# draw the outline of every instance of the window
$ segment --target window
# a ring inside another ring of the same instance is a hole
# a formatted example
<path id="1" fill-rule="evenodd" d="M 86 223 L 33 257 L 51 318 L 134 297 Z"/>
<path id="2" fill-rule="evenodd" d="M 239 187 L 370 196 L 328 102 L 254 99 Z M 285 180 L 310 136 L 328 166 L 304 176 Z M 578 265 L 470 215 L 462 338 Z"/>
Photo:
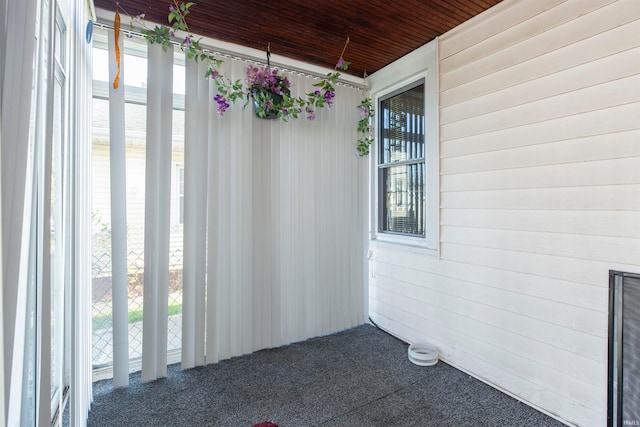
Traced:
<path id="1" fill-rule="evenodd" d="M 93 84 L 92 203 L 92 261 L 93 286 L 92 323 L 92 336 L 94 379 L 112 378 L 113 373 L 113 327 L 111 225 L 111 175 L 109 90 L 111 83 L 108 72 L 109 68 L 108 33 L 101 29 L 93 29 Z M 125 159 L 127 225 L 128 321 L 129 344 L 128 353 L 131 371 L 139 369 L 142 352 L 142 306 L 144 267 L 144 230 L 147 109 L 146 104 L 147 69 L 147 43 L 142 38 L 120 38 L 124 56 L 121 86 L 124 90 L 125 104 Z M 182 272 L 184 173 L 184 122 L 185 56 L 177 50 L 174 55 L 173 82 L 173 108 L 172 177 L 171 211 L 169 293 L 169 312 L 168 357 L 171 362 L 178 361 L 181 346 Z"/>
<path id="2" fill-rule="evenodd" d="M 425 238 L 426 224 L 425 161 L 425 82 L 421 80 L 389 95 L 379 101 L 379 148 L 378 161 L 379 197 L 378 232 L 421 237 Z"/>
<path id="3" fill-rule="evenodd" d="M 53 87 L 52 132 L 50 136 L 50 171 L 48 201 L 49 205 L 49 225 L 50 233 L 48 237 L 50 246 L 48 250 L 50 258 L 50 344 L 51 362 L 50 385 L 51 411 L 52 419 L 61 418 L 66 395 L 69 387 L 70 341 L 64 334 L 69 332 L 68 304 L 70 279 L 67 270 L 69 259 L 64 255 L 70 246 L 69 219 L 70 205 L 67 192 L 68 184 L 68 166 L 70 159 L 65 157 L 69 152 L 69 138 L 67 126 L 67 90 L 66 29 L 62 13 L 57 2 L 54 23 L 54 38 Z"/>
<path id="4" fill-rule="evenodd" d="M 425 254 L 437 256 L 439 248 L 439 160 L 437 42 L 430 42 L 403 58 L 376 72 L 370 77 L 371 93 L 377 107 L 376 116 L 376 147 L 372 152 L 372 190 L 370 218 L 370 234 L 372 246 L 402 245 Z"/>

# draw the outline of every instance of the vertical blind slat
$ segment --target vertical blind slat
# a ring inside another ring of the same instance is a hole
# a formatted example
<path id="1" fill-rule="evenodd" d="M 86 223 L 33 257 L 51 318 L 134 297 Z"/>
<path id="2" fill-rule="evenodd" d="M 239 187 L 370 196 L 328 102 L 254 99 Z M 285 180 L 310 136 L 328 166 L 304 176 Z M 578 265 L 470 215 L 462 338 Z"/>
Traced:
<path id="1" fill-rule="evenodd" d="M 204 364 L 205 285 L 206 269 L 206 180 L 201 178 L 207 174 L 207 134 L 208 128 L 207 123 L 208 105 L 210 101 L 208 97 L 208 80 L 200 78 L 204 73 L 204 64 L 198 64 L 192 61 L 187 61 L 186 67 L 185 124 L 185 189 L 184 210 L 183 295 L 182 335 L 183 339 L 182 352 L 182 367 L 187 368 Z"/>
<path id="2" fill-rule="evenodd" d="M 113 332 L 113 359 L 114 387 L 128 386 L 129 379 L 128 316 L 127 240 L 126 200 L 125 119 L 125 98 L 124 94 L 125 72 L 124 49 L 120 49 L 121 83 L 118 89 L 114 89 L 113 85 L 109 85 L 110 184 L 111 196 L 112 300 Z M 115 57 L 115 37 L 114 32 L 109 32 L 109 70 L 110 82 L 116 76 L 117 68 Z M 123 38 L 119 37 L 119 43 L 123 44 Z"/>
<path id="3" fill-rule="evenodd" d="M 171 171 L 173 86 L 172 82 L 173 66 L 173 46 L 163 50 L 161 44 L 149 45 L 148 59 L 147 116 L 145 188 L 145 229 L 143 331 L 142 381 L 148 381 L 166 376 L 168 306 L 170 201 Z"/>

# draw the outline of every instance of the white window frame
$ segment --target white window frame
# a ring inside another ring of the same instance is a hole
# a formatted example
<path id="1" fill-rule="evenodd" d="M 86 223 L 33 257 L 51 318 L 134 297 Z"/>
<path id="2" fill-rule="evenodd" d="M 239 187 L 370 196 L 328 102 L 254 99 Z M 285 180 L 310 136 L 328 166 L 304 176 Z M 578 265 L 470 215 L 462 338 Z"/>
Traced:
<path id="1" fill-rule="evenodd" d="M 416 236 L 382 232 L 379 215 L 381 190 L 379 172 L 380 155 L 379 126 L 376 120 L 375 140 L 372 145 L 371 156 L 371 180 L 370 239 L 372 246 L 381 245 L 400 245 L 406 248 L 412 248 L 424 253 L 436 256 L 439 254 L 439 142 L 437 45 L 437 39 L 382 69 L 370 77 L 372 98 L 375 106 L 379 109 L 380 101 L 423 79 L 425 91 L 425 119 L 426 123 L 425 150 L 425 174 L 426 178 L 425 187 L 426 213 L 425 236 Z"/>
<path id="2" fill-rule="evenodd" d="M 378 138 L 378 146 L 376 147 L 378 156 L 378 163 L 376 166 L 378 169 L 378 178 L 379 202 L 386 200 L 387 194 L 384 184 L 384 172 L 391 173 L 394 168 L 404 168 L 406 174 L 406 167 L 421 165 L 426 174 L 426 155 L 419 157 L 415 157 L 407 158 L 401 161 L 393 161 L 389 159 L 387 162 L 381 162 L 381 154 L 383 151 L 383 143 L 382 138 Z M 377 132 L 379 137 L 384 130 L 382 125 L 384 112 L 382 106 L 386 101 L 410 91 L 422 88 L 423 99 L 426 99 L 425 94 L 425 79 L 419 79 L 400 89 L 396 92 L 392 92 L 383 97 L 379 97 L 377 110 L 378 114 L 377 119 Z M 426 235 L 426 218 L 425 214 L 422 220 L 422 224 L 423 233 L 400 232 L 392 230 L 387 230 L 385 226 L 381 221 L 386 210 L 380 202 L 378 205 L 378 226 L 377 231 L 381 234 L 390 234 L 399 236 L 424 238 Z M 424 196 L 426 196 L 426 188 L 423 187 L 422 207 L 416 208 L 424 213 L 427 204 Z M 422 139 L 423 145 L 426 141 L 426 133 Z M 426 184 L 426 175 L 423 182 Z M 416 130 L 412 127 L 411 131 Z"/>

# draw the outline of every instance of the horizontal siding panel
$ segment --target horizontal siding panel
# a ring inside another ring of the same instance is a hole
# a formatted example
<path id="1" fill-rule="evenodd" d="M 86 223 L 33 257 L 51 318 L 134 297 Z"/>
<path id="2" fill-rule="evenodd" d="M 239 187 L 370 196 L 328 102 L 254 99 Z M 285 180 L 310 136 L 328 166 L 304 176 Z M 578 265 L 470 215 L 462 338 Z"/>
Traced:
<path id="1" fill-rule="evenodd" d="M 446 107 L 450 106 L 545 76 L 576 67 L 640 46 L 640 38 L 636 37 L 640 30 L 640 20 L 636 20 L 612 29 L 603 34 L 589 38 L 531 59 L 524 63 L 519 63 L 482 77 L 478 77 L 462 85 L 449 88 L 440 87 L 440 107 Z"/>
<path id="2" fill-rule="evenodd" d="M 441 241 L 454 244 L 540 254 L 606 262 L 640 265 L 640 239 L 632 238 L 587 236 L 531 231 L 492 230 L 476 228 L 467 228 L 443 226 L 441 230 Z"/>
<path id="3" fill-rule="evenodd" d="M 498 111 L 440 126 L 440 135 L 443 140 L 451 140 L 493 131 L 536 123 L 622 105 L 640 101 L 640 74 L 621 79 L 524 104 L 505 110 Z"/>
<path id="4" fill-rule="evenodd" d="M 616 185 L 592 187 L 503 190 L 473 191 L 445 192 L 441 193 L 441 208 L 493 209 L 574 210 L 621 210 L 636 211 L 640 210 L 640 185 Z"/>
<path id="5" fill-rule="evenodd" d="M 600 388 L 588 382 L 579 380 L 559 371 L 500 347 L 500 330 L 488 326 L 480 322 L 466 321 L 463 326 L 449 327 L 442 331 L 442 337 L 448 346 L 461 349 L 473 356 L 482 360 L 490 360 L 504 370 L 527 379 L 544 389 L 555 388 L 561 396 L 572 400 L 592 402 L 596 406 L 602 406 L 600 399 Z M 411 318 L 410 324 L 425 323 L 441 320 L 449 326 L 455 323 L 455 319 L 445 311 L 438 312 L 439 317 L 430 319 L 424 316 L 424 311 L 418 303 L 407 300 L 399 301 L 397 297 L 390 302 L 382 302 L 378 299 L 372 299 L 372 304 L 378 312 L 389 318 Z M 560 361 L 562 357 L 562 351 L 538 344 L 551 353 L 556 355 Z M 495 337 L 497 345 L 486 341 L 480 337 Z M 606 348 L 606 341 L 601 340 L 594 346 Z M 406 302 L 406 306 L 397 307 L 400 302 Z M 556 387 L 559 382 L 562 387 Z M 438 342 L 440 337 L 436 335 Z"/>
<path id="6" fill-rule="evenodd" d="M 440 309 L 439 307 L 424 305 L 421 301 L 390 291 L 383 287 L 378 287 L 376 293 L 372 300 L 377 302 L 379 307 L 383 305 L 393 307 L 410 315 L 419 317 L 431 325 L 432 330 L 445 329 L 447 337 L 455 333 L 475 338 L 494 348 L 495 354 L 508 353 L 506 357 L 519 357 L 536 365 L 541 370 L 551 370 L 558 375 L 566 375 L 572 378 L 571 382 L 577 380 L 583 385 L 593 387 L 605 386 L 605 381 L 597 375 L 599 368 L 602 364 L 588 358 L 522 335 L 530 331 L 537 331 L 537 336 L 545 336 L 544 332 L 551 332 L 554 339 L 564 338 L 564 342 L 575 342 L 575 333 L 569 330 L 562 332 L 545 328 L 544 324 L 527 324 L 526 320 L 513 316 L 501 316 L 492 320 L 490 325 L 480 318 L 476 318 L 473 307 L 461 302 L 461 309 L 466 307 L 469 311 L 462 314 Z M 606 339 L 595 338 L 586 340 L 583 347 L 587 349 L 606 347 Z M 500 324 L 509 325 L 509 330 L 504 330 Z M 483 317 L 488 318 L 492 314 L 490 310 Z M 520 328 L 518 332 L 509 331 Z"/>
<path id="7" fill-rule="evenodd" d="M 640 102 L 556 119 L 540 123 L 500 130 L 470 137 L 447 141 L 442 140 L 440 148 L 441 157 L 445 158 L 506 149 L 594 136 L 640 129 Z"/>
<path id="8" fill-rule="evenodd" d="M 432 325 L 433 330 L 444 330 L 444 334 L 447 338 L 447 344 L 455 346 L 461 344 L 467 350 L 477 341 L 490 350 L 494 357 L 510 359 L 512 363 L 517 363 L 524 366 L 533 365 L 546 376 L 551 374 L 562 376 L 565 387 L 578 386 L 588 387 L 591 393 L 606 384 L 606 376 L 600 377 L 600 370 L 603 364 L 534 340 L 472 318 L 459 318 L 456 314 L 445 311 L 432 311 L 415 300 L 410 301 L 399 295 L 379 289 L 378 298 L 372 298 L 377 304 L 379 311 L 385 312 L 388 307 L 404 312 L 404 317 L 414 316 Z M 606 348 L 606 340 L 599 339 L 590 345 Z M 565 340 L 572 339 L 571 334 L 566 334 Z M 575 395 L 578 389 L 573 389 L 568 392 Z M 522 369 L 514 364 L 515 371 Z M 543 381 L 549 385 L 547 376 Z M 451 338 L 460 334 L 457 340 Z M 515 326 L 522 324 L 516 320 Z M 505 319 L 506 324 L 512 319 Z M 446 329 L 441 327 L 447 325 Z"/>
<path id="9" fill-rule="evenodd" d="M 442 243 L 442 257 L 447 260 L 528 274 L 536 275 L 543 277 L 576 282 L 586 288 L 587 285 L 607 287 L 609 282 L 609 270 L 616 270 L 634 272 L 640 272 L 640 265 L 592 261 L 568 257 L 563 257 L 525 252 L 518 252 L 506 250 L 468 246 L 449 243 Z"/>
<path id="10" fill-rule="evenodd" d="M 537 166 L 553 165 L 640 156 L 640 130 L 632 130 L 630 131 L 620 132 L 561 141 L 550 143 L 525 146 L 484 153 L 478 153 L 442 159 L 440 166 L 441 174 L 446 175 L 452 174 L 498 170 Z"/>
<path id="11" fill-rule="evenodd" d="M 475 45 L 520 24 L 525 23 L 530 19 L 543 12 L 565 2 L 567 0 L 538 0 L 535 4 L 527 0 L 514 0 L 506 8 L 504 3 L 499 3 L 491 9 L 491 13 L 485 13 L 481 21 L 477 18 L 472 19 L 448 32 L 441 37 L 440 56 L 443 60 L 469 48 L 475 48 Z"/>
<path id="12" fill-rule="evenodd" d="M 543 325 L 537 325 L 526 318 L 485 308 L 464 300 L 442 301 L 443 304 L 434 305 L 429 303 L 430 298 L 440 299 L 428 292 L 422 292 L 420 296 L 407 298 L 403 293 L 412 290 L 404 288 L 408 285 L 399 282 L 381 283 L 372 295 L 372 300 L 403 310 L 410 314 L 422 317 L 436 329 L 445 329 L 477 337 L 501 351 L 505 351 L 520 356 L 559 373 L 569 375 L 583 382 L 597 387 L 605 385 L 605 381 L 597 375 L 598 368 L 607 357 L 606 353 L 594 355 L 594 351 L 601 347 L 606 338 L 596 338 L 566 329 L 561 330 Z M 572 351 L 565 348 L 568 342 L 581 344 Z M 457 312 L 446 309 L 447 304 L 459 308 Z"/>
<path id="13" fill-rule="evenodd" d="M 380 327 L 388 331 L 394 331 L 394 334 L 409 342 L 427 341 L 437 343 L 441 359 L 464 371 L 465 367 L 474 366 L 473 375 L 501 389 L 511 393 L 553 414 L 563 414 L 565 418 L 579 425 L 586 425 L 590 424 L 601 425 L 606 424 L 606 411 L 604 416 L 593 409 L 558 394 L 551 389 L 542 387 L 538 384 L 532 383 L 529 379 L 505 370 L 492 358 L 480 359 L 477 354 L 469 354 L 465 348 L 454 347 L 448 344 L 448 340 L 439 332 L 435 339 L 433 335 L 426 335 L 424 331 L 425 327 L 418 317 L 401 317 L 402 311 L 388 306 L 378 306 L 374 304 L 371 310 L 371 317 Z M 601 367 L 602 376 L 605 377 L 604 367 Z M 404 318 L 402 322 L 395 319 Z"/>
<path id="14" fill-rule="evenodd" d="M 524 296 L 543 299 L 605 313 L 608 311 L 607 299 L 608 295 L 608 288 L 602 283 L 597 286 L 589 286 L 573 281 L 544 277 L 538 275 L 483 266 L 447 260 L 427 261 L 421 256 L 414 254 L 383 248 L 376 248 L 373 253 L 373 261 L 371 270 L 374 275 L 379 271 L 384 275 L 395 278 L 398 271 L 412 271 L 416 276 L 415 283 L 424 283 L 421 274 L 427 274 L 447 277 L 520 294 Z"/>
<path id="15" fill-rule="evenodd" d="M 636 75 L 640 67 L 640 48 L 635 48 L 592 61 L 580 67 L 570 68 L 494 92 L 469 100 L 443 108 L 440 117 L 440 124 L 443 125 L 520 105 L 565 93 Z"/>
<path id="16" fill-rule="evenodd" d="M 606 331 L 601 328 L 607 321 L 607 312 L 596 311 L 576 306 L 541 298 L 536 298 L 525 294 L 496 287 L 479 284 L 475 281 L 471 281 L 425 272 L 419 272 L 403 267 L 387 265 L 376 268 L 375 280 L 378 286 L 384 286 L 390 282 L 395 284 L 389 289 L 394 291 L 396 282 L 406 287 L 404 295 L 413 296 L 419 299 L 418 295 L 424 295 L 423 301 L 459 313 L 460 306 L 468 303 L 477 304 L 484 307 L 479 308 L 479 316 L 491 315 L 491 319 L 476 319 L 491 323 L 494 318 L 508 315 L 523 316 L 527 318 L 521 321 L 535 325 L 539 322 L 573 330 L 580 333 L 606 339 Z M 544 338 L 537 335 L 528 335 L 523 332 L 527 336 L 573 352 L 582 353 L 582 349 L 568 347 L 569 343 L 557 343 L 549 341 L 550 337 Z M 595 356 L 597 361 L 603 361 L 601 352 Z M 454 301 L 453 307 L 446 307 L 447 301 Z M 513 332 L 518 332 L 519 328 L 513 329 L 509 326 L 504 327 Z M 517 287 L 517 283 L 512 283 L 511 286 Z M 491 310 L 496 311 L 490 315 Z M 494 326 L 500 326 L 499 322 Z M 464 309 L 463 314 L 468 312 Z"/>
<path id="17" fill-rule="evenodd" d="M 441 176 L 441 188 L 442 192 L 457 191 L 545 188 L 565 187 L 640 184 L 640 156 L 615 159 L 555 165 L 530 167 L 492 171 L 449 174 Z"/>
<path id="18" fill-rule="evenodd" d="M 557 2 L 547 9 L 524 21 L 519 25 L 508 28 L 487 39 L 476 41 L 472 49 L 467 49 L 442 59 L 440 63 L 440 73 L 445 74 L 467 64 L 475 62 L 500 51 L 573 20 L 577 16 L 583 15 L 615 1 L 615 0 L 583 0 L 579 1 Z M 536 12 L 540 11 L 540 6 L 535 4 Z"/>
<path id="19" fill-rule="evenodd" d="M 483 57 L 471 63 L 461 66 L 450 72 L 441 75 L 440 86 L 443 91 L 475 80 L 520 63 L 524 63 L 532 59 L 592 37 L 633 21 L 640 16 L 640 2 L 632 1 L 619 1 L 576 19 L 565 24 L 551 29 L 521 42 L 507 47 L 494 54 Z"/>
<path id="20" fill-rule="evenodd" d="M 573 211 L 515 210 L 490 210 L 468 209 L 443 209 L 441 213 L 441 226 L 472 227 L 476 228 L 555 233 L 573 234 L 591 236 L 640 238 L 640 211 L 618 211 L 614 210 L 602 211 Z"/>

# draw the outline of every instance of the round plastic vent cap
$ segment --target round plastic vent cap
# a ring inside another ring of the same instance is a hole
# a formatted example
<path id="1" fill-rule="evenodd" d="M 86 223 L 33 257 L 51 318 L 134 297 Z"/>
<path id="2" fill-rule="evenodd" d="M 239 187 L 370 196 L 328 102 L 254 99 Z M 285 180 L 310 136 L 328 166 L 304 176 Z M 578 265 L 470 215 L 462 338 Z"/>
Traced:
<path id="1" fill-rule="evenodd" d="M 430 366 L 435 365 L 438 361 L 438 353 L 437 349 L 433 346 L 427 343 L 416 343 L 409 346 L 408 351 L 408 357 L 411 362 L 417 365 L 422 366 Z"/>

